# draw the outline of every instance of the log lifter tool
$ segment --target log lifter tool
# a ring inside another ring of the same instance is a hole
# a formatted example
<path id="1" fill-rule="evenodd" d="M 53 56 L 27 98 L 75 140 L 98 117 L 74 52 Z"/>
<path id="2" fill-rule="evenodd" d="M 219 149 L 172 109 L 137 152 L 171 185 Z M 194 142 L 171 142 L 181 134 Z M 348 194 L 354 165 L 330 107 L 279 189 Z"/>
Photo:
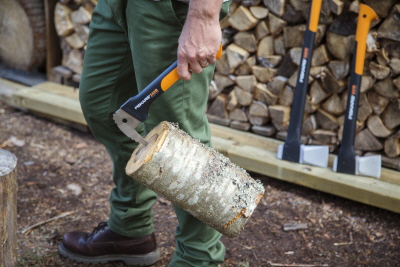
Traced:
<path id="1" fill-rule="evenodd" d="M 137 95 L 130 98 L 114 113 L 113 118 L 119 128 L 122 132 L 133 140 L 142 144 L 147 145 L 147 141 L 136 131 L 136 128 L 140 122 L 144 122 L 147 118 L 150 105 L 163 93 L 169 89 L 174 84 L 180 79 L 177 66 L 178 61 L 176 61 L 171 65 Z M 215 58 L 220 59 L 222 55 L 222 44 Z"/>
<path id="2" fill-rule="evenodd" d="M 277 157 L 284 160 L 299 163 L 303 163 L 323 167 L 327 167 L 329 154 L 329 146 L 308 146 L 301 144 L 301 132 L 304 109 L 307 91 L 309 73 L 313 51 L 315 37 L 317 30 L 320 13 L 322 2 L 322 0 L 313 0 L 312 3 L 307 28 L 304 37 L 304 41 L 302 51 L 302 57 L 300 62 L 299 69 L 292 108 L 290 118 L 290 122 L 287 136 L 284 144 L 279 146 Z"/>
<path id="3" fill-rule="evenodd" d="M 370 176 L 379 178 L 381 171 L 381 156 L 379 155 L 359 157 L 355 155 L 354 143 L 356 131 L 356 123 L 357 119 L 360 89 L 361 79 L 363 73 L 366 50 L 366 43 L 371 21 L 375 19 L 377 15 L 373 9 L 366 5 L 360 4 L 355 40 L 355 47 L 353 56 L 350 80 L 348 88 L 348 94 L 345 117 L 341 146 L 338 155 L 334 160 L 333 171 L 350 174 Z"/>

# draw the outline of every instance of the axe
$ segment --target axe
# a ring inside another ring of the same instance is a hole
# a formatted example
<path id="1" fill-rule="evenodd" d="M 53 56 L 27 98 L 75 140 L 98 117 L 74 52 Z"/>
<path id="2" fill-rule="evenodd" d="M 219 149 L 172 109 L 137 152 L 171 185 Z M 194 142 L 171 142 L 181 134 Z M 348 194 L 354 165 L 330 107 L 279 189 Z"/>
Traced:
<path id="1" fill-rule="evenodd" d="M 280 159 L 298 163 L 303 163 L 323 167 L 327 167 L 329 154 L 329 146 L 308 146 L 301 144 L 301 130 L 305 103 L 307 91 L 309 73 L 313 51 L 315 37 L 317 30 L 320 13 L 322 2 L 322 0 L 313 0 L 312 3 L 307 27 L 305 32 L 301 58 L 297 80 L 292 108 L 290 116 L 290 122 L 287 136 L 284 144 L 279 146 L 277 157 Z"/>
<path id="2" fill-rule="evenodd" d="M 333 169 L 336 172 L 358 175 L 370 176 L 379 178 L 381 171 L 381 156 L 377 155 L 360 157 L 355 155 L 354 143 L 356 131 L 356 123 L 357 119 L 360 89 L 361 79 L 363 72 L 366 50 L 366 43 L 367 37 L 370 27 L 371 21 L 375 19 L 377 15 L 373 9 L 366 5 L 360 4 L 355 40 L 355 48 L 352 63 L 350 80 L 348 88 L 348 93 L 342 140 L 340 149 L 338 155 L 334 160 Z"/>

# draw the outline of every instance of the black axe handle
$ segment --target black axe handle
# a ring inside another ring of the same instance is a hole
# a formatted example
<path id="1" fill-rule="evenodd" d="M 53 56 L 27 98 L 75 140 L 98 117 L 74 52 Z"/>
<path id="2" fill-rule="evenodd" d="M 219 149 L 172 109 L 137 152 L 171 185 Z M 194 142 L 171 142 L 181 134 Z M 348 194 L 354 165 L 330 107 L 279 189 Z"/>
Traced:
<path id="1" fill-rule="evenodd" d="M 363 4 L 360 4 L 355 41 L 355 47 L 352 62 L 350 81 L 349 83 L 345 117 L 341 146 L 338 154 L 336 166 L 336 171 L 341 173 L 356 174 L 356 156 L 354 146 L 356 131 L 356 124 L 357 120 L 359 99 L 361 79 L 363 73 L 366 50 L 366 42 L 371 23 L 377 16 L 374 10 L 368 6 Z"/>
<path id="2" fill-rule="evenodd" d="M 305 32 L 301 58 L 293 102 L 291 112 L 288 133 L 283 148 L 282 159 L 294 162 L 299 162 L 300 160 L 301 133 L 303 116 L 308 86 L 308 80 L 314 45 L 315 36 L 317 31 L 322 1 L 323 0 L 313 0 L 312 3 L 307 27 Z"/>

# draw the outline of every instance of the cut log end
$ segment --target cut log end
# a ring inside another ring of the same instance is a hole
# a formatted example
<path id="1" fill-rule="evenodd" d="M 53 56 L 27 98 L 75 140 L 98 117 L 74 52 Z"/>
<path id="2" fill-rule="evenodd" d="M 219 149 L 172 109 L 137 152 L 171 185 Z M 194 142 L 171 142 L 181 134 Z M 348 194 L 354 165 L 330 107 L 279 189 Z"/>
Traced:
<path id="1" fill-rule="evenodd" d="M 224 156 L 215 150 L 199 142 L 171 123 L 162 122 L 146 136 L 147 145 L 139 145 L 132 155 L 126 167 L 126 174 L 172 202 L 216 230 L 229 237 L 234 237 L 238 235 L 253 212 L 264 193 L 263 185 L 251 178 L 245 170 L 232 163 Z"/>

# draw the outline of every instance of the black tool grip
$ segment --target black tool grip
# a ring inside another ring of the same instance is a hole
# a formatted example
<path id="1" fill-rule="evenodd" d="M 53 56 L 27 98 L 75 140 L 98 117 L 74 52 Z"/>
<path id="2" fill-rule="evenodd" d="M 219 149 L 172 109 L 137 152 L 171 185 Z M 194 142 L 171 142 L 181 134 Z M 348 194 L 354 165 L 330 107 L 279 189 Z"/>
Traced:
<path id="1" fill-rule="evenodd" d="M 125 102 L 121 107 L 122 111 L 123 110 L 137 119 L 142 122 L 147 119 L 150 106 L 165 90 L 162 89 L 161 84 L 164 78 L 169 74 L 174 71 L 177 67 L 177 61 L 171 65 L 136 96 L 132 97 Z"/>

